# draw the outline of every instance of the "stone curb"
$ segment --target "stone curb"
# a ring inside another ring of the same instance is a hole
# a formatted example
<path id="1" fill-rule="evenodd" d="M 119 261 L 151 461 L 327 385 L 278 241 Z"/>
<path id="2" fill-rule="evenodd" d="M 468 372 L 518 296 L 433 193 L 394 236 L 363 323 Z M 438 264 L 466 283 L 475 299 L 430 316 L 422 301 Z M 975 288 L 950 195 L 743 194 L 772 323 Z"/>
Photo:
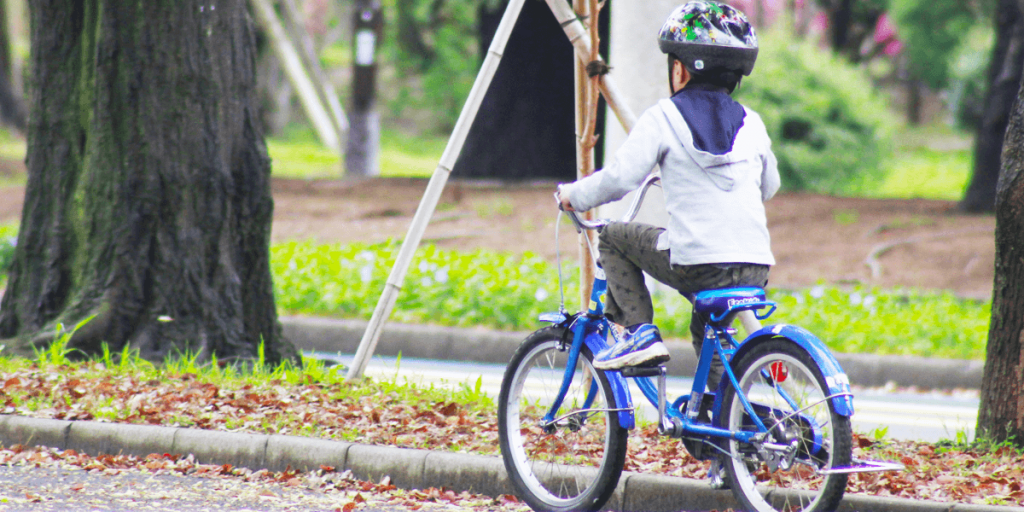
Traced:
<path id="1" fill-rule="evenodd" d="M 46 446 L 92 454 L 128 454 L 143 457 L 151 453 L 192 454 L 200 464 L 230 464 L 251 469 L 283 470 L 288 466 L 303 470 L 317 469 L 322 465 L 334 466 L 337 471 L 351 470 L 354 476 L 363 480 L 378 481 L 387 474 L 395 486 L 408 489 L 444 486 L 457 492 L 467 491 L 492 496 L 512 493 L 512 487 L 500 458 L 424 450 L 374 446 L 279 435 L 261 435 L 168 427 L 43 419 L 0 414 L 0 441 L 6 446 L 17 444 Z M 628 512 L 659 512 L 720 510 L 739 506 L 730 492 L 712 490 L 705 481 L 627 472 L 623 474 L 616 491 L 606 508 Z M 1024 512 L 1022 507 L 975 505 L 847 495 L 839 507 L 838 512 Z"/>
<path id="2" fill-rule="evenodd" d="M 529 333 L 525 332 L 503 332 L 478 329 L 462 329 L 432 326 L 396 324 L 385 324 L 377 349 L 376 355 L 393 356 L 400 354 L 404 357 L 503 364 L 508 362 L 516 348 Z M 915 386 L 927 389 L 979 389 L 982 381 L 984 361 L 939 359 L 903 356 L 882 356 L 858 354 L 834 354 L 854 385 L 874 387 L 883 386 L 891 382 L 905 386 Z M 306 317 L 281 317 L 285 336 L 301 350 L 354 354 L 366 328 L 367 321 Z M 667 365 L 670 375 L 691 377 L 696 364 L 696 357 L 690 341 L 668 340 L 667 345 L 673 357 Z"/>

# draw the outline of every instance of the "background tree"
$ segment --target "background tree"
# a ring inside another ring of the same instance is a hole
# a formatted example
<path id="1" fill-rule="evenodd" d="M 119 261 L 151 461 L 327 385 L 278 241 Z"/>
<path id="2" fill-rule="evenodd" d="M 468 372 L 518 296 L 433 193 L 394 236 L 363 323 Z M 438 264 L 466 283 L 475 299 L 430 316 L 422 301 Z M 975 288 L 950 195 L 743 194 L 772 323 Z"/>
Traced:
<path id="1" fill-rule="evenodd" d="M 997 441 L 1012 440 L 1019 446 L 1024 446 L 1024 356 L 1021 351 L 1024 344 L 1024 100 L 1024 88 L 1019 88 L 1011 113 L 1002 154 L 1003 163 L 996 190 L 996 254 L 992 312 L 977 428 L 978 435 Z"/>
<path id="2" fill-rule="evenodd" d="M 0 0 L 0 122 L 19 131 L 24 132 L 26 124 L 26 109 L 24 100 L 20 91 L 15 87 L 13 58 L 8 20 L 7 3 Z"/>
<path id="3" fill-rule="evenodd" d="M 151 2 L 136 0 L 108 4 L 99 0 L 39 0 L 31 3 L 31 96 L 27 156 L 28 182 L 17 247 L 0 311 L 0 336 L 8 348 L 25 352 L 52 339 L 55 325 L 69 326 L 93 317 L 71 340 L 71 347 L 95 354 L 105 341 L 115 351 L 128 344 L 150 360 L 187 349 L 205 358 L 215 353 L 222 360 L 254 358 L 262 340 L 269 362 L 295 358 L 296 350 L 280 336 L 269 268 L 269 238 L 273 204 L 270 192 L 270 167 L 256 108 L 254 28 L 244 0 Z"/>
<path id="4" fill-rule="evenodd" d="M 974 150 L 974 167 L 971 180 L 959 205 L 962 210 L 969 212 L 992 212 L 995 205 L 996 187 L 1000 172 L 1000 159 L 1011 108 L 1016 99 L 1024 69 L 1024 0 L 999 0 L 995 13 L 996 40 L 987 76 L 988 88 L 980 121 L 977 127 Z"/>
<path id="5" fill-rule="evenodd" d="M 921 95 L 923 86 L 938 91 L 948 87 L 951 75 L 951 56 L 959 46 L 971 27 L 982 14 L 980 6 L 958 0 L 892 0 L 892 14 L 899 28 L 899 38 L 903 43 L 901 52 L 906 61 L 906 80 L 909 90 L 908 119 L 913 125 L 921 122 Z"/>
<path id="6" fill-rule="evenodd" d="M 875 53 L 870 47 L 878 21 L 885 13 L 889 6 L 889 0 L 817 0 L 818 5 L 823 9 L 828 20 L 829 32 L 829 41 L 833 51 L 844 56 L 852 62 L 858 63 Z"/>

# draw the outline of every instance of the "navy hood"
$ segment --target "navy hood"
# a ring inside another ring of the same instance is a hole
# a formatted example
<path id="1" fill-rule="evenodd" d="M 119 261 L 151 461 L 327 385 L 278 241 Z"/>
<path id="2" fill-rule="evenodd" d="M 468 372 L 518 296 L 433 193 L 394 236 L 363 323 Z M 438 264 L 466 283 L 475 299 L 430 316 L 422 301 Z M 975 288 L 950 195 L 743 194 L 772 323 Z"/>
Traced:
<path id="1" fill-rule="evenodd" d="M 690 86 L 679 91 L 670 98 L 687 124 L 692 134 L 694 147 L 701 151 L 715 155 L 723 155 L 732 151 L 737 134 L 744 124 L 746 113 L 744 108 L 722 89 L 715 89 L 698 86 Z"/>

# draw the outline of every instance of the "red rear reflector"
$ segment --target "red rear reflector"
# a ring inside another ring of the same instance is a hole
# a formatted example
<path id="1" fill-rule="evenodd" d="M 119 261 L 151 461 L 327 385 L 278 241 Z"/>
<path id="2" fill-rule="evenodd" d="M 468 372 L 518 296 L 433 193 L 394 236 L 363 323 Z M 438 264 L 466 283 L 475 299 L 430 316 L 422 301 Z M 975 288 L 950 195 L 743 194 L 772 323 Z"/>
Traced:
<path id="1" fill-rule="evenodd" d="M 784 362 L 779 361 L 775 361 L 769 365 L 769 371 L 770 375 L 775 382 L 780 383 L 785 381 L 788 377 L 788 369 Z"/>

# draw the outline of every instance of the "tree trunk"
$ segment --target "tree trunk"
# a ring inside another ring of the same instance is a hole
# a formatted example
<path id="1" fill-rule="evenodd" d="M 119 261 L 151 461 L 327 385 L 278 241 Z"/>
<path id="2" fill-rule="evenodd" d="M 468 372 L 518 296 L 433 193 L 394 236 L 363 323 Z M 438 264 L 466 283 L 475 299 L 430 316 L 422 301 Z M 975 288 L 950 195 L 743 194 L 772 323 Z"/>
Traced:
<path id="1" fill-rule="evenodd" d="M 151 2 L 135 0 L 110 4 L 97 0 L 38 0 L 31 3 L 32 77 L 27 157 L 28 181 L 18 243 L 0 313 L 0 336 L 8 347 L 25 352 L 51 341 L 56 328 L 93 318 L 70 339 L 70 347 L 94 354 L 106 343 L 115 351 L 127 345 L 153 361 L 186 349 L 206 360 L 212 353 L 222 360 L 254 359 L 262 342 L 269 363 L 296 358 L 296 351 L 282 336 L 275 309 L 269 263 L 269 242 L 273 205 L 270 189 L 270 165 L 257 113 L 254 28 L 244 0 Z"/>
<path id="2" fill-rule="evenodd" d="M 545 2 L 531 1 L 525 4 L 512 33 L 501 63 L 476 117 L 454 170 L 457 177 L 477 177 L 517 180 L 552 178 L 568 181 L 575 180 L 576 171 L 573 48 Z M 504 11 L 503 7 L 493 13 L 481 8 L 480 27 L 480 47 L 485 53 Z M 602 19 L 610 16 L 606 7 Z"/>
<path id="3" fill-rule="evenodd" d="M 1003 163 L 996 191 L 996 254 L 992 312 L 977 428 L 978 435 L 997 441 L 1013 439 L 1016 444 L 1024 446 L 1024 324 L 1024 172 L 1024 88 L 1020 88 L 1011 115 L 1002 155 Z"/>
<path id="4" fill-rule="evenodd" d="M 906 83 L 906 87 L 908 96 L 907 113 L 907 118 L 909 123 L 914 126 L 921 126 L 923 115 L 923 90 L 925 86 L 920 80 L 914 79 L 909 79 Z"/>
<path id="5" fill-rule="evenodd" d="M 26 109 L 23 95 L 15 88 L 13 72 L 14 68 L 8 26 L 8 16 L 6 2 L 0 0 L 0 122 L 23 133 L 26 127 Z"/>
<path id="6" fill-rule="evenodd" d="M 1024 70 L 1024 7 L 1020 0 L 1000 0 L 996 13 L 996 41 L 988 73 L 988 88 L 980 122 L 977 128 L 974 152 L 974 166 L 971 181 L 959 205 L 960 209 L 967 212 L 992 212 L 995 205 L 996 195 L 996 186 L 1000 171 L 1000 159 L 1010 111 L 1015 100 Z"/>

